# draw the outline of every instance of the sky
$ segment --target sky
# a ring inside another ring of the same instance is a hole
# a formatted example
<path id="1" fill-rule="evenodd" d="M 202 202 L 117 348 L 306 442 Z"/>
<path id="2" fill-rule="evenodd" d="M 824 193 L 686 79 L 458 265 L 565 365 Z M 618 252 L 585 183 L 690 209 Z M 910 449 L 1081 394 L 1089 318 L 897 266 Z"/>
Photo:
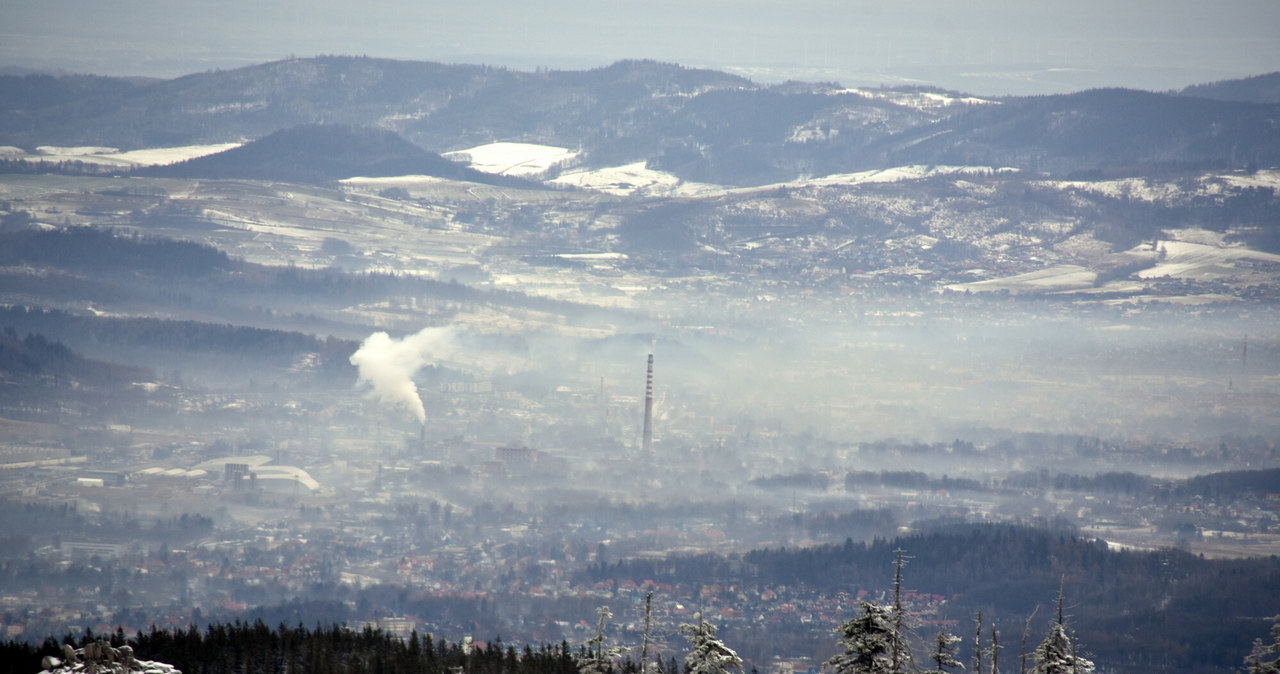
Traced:
<path id="1" fill-rule="evenodd" d="M 525 70 L 593 68 L 626 58 L 645 58 L 730 71 L 764 82 L 792 79 L 840 82 L 848 86 L 926 84 L 986 95 L 1056 93 L 1113 85 L 1160 91 L 1201 83 L 1280 71 L 1280 0 L 746 0 L 405 0 L 375 0 L 357 3 L 332 0 L 225 0 L 197 3 L 184 0 L 0 0 L 0 66 L 117 75 L 171 77 L 218 68 L 225 69 L 296 56 L 335 54 L 497 65 Z"/>

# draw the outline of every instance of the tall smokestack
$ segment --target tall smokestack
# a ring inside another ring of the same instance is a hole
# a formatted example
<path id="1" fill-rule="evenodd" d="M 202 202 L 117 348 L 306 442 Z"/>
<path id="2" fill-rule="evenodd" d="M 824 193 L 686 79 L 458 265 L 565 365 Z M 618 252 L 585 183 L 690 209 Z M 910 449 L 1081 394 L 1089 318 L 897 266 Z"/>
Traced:
<path id="1" fill-rule="evenodd" d="M 647 367 L 642 445 L 642 451 L 646 454 L 650 453 L 652 449 L 652 417 L 653 395 L 653 354 L 649 354 Z"/>

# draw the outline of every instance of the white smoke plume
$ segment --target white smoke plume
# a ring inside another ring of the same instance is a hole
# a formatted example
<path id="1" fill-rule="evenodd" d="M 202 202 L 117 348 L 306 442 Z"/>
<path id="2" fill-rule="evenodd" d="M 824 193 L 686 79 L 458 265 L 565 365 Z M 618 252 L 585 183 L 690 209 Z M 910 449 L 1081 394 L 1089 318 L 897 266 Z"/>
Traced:
<path id="1" fill-rule="evenodd" d="M 383 404 L 404 406 L 421 423 L 426 421 L 426 411 L 412 377 L 421 367 L 445 357 L 454 350 L 454 329 L 450 327 L 430 327 L 400 340 L 393 339 L 385 332 L 374 333 L 364 340 L 360 347 L 349 359 L 359 370 L 359 384 L 368 384 Z"/>

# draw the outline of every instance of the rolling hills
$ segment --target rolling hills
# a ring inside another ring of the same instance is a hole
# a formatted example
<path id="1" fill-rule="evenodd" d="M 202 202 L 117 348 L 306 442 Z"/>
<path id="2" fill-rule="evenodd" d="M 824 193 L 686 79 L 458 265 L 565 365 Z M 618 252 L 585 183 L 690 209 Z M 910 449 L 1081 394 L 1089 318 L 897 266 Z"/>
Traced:
<path id="1" fill-rule="evenodd" d="M 136 148 L 264 140 L 279 131 L 316 125 L 392 130 L 419 147 L 443 153 L 502 139 L 581 149 L 581 166 L 600 167 L 643 161 L 672 172 L 684 180 L 746 186 L 913 163 L 1005 166 L 1057 176 L 1094 171 L 1140 174 L 1152 171 L 1265 167 L 1280 162 L 1280 131 L 1272 122 L 1280 113 L 1266 76 L 1172 93 L 1102 90 L 1055 96 L 991 99 L 929 89 L 850 90 L 833 83 L 758 84 L 733 75 L 648 61 L 627 61 L 588 71 L 519 72 L 496 68 L 333 56 L 283 61 L 158 81 L 88 77 L 11 76 L 0 78 L 0 144 L 30 149 L 43 145 Z"/>

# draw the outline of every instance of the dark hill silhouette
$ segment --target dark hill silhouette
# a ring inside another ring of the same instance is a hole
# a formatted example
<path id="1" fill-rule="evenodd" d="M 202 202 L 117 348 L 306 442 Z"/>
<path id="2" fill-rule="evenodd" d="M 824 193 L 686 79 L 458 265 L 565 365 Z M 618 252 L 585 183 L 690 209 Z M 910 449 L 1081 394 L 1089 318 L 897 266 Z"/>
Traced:
<path id="1" fill-rule="evenodd" d="M 232 141 L 242 138 L 259 138 L 279 130 L 306 124 L 339 124 L 392 128 L 423 147 L 459 149 L 501 138 L 531 138 L 572 144 L 598 127 L 609 127 L 611 118 L 657 95 L 686 94 L 707 89 L 749 87 L 750 81 L 729 74 L 649 61 L 623 61 L 607 67 L 585 71 L 519 72 L 496 67 L 339 56 L 325 56 L 265 63 L 227 71 L 212 71 L 144 84 L 124 78 L 28 76 L 0 78 L 0 144 L 32 149 L 39 145 L 105 145 L 127 149 Z"/>
<path id="2" fill-rule="evenodd" d="M 1275 104 L 1280 102 L 1280 71 L 1247 78 L 1194 85 L 1186 88 L 1179 92 L 1180 95 L 1232 101 Z"/>
<path id="3" fill-rule="evenodd" d="M 508 186 L 538 188 L 538 184 L 510 177 L 492 175 L 470 169 L 412 144 L 393 132 L 361 127 L 318 125 L 306 125 L 279 131 L 237 148 L 171 165 L 139 169 L 136 174 L 147 176 L 220 179 L 245 179 L 308 183 L 323 183 L 356 176 L 388 176 L 418 174 L 450 179 Z"/>

